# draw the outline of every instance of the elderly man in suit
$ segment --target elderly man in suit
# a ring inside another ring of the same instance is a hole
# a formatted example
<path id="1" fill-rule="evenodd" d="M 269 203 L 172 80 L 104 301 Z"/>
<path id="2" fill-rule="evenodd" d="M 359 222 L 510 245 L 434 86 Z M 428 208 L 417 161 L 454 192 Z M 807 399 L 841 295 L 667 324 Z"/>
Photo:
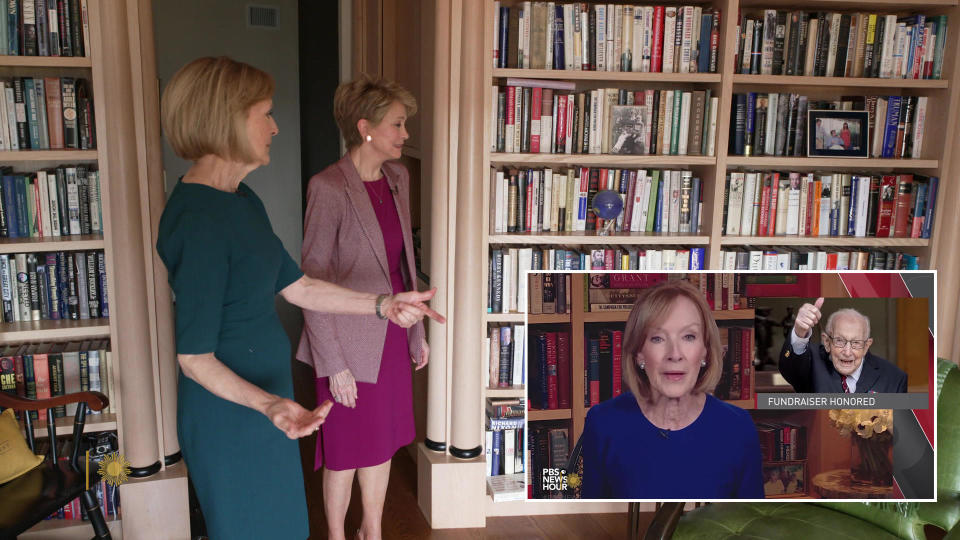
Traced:
<path id="1" fill-rule="evenodd" d="M 869 352 L 871 344 L 869 319 L 853 309 L 842 309 L 831 314 L 822 333 L 822 345 L 809 344 L 813 328 L 819 323 L 824 300 L 821 296 L 814 304 L 807 303 L 800 307 L 793 329 L 781 352 L 779 368 L 781 373 L 797 392 L 838 393 L 895 393 L 907 391 L 907 374 L 892 363 Z"/>

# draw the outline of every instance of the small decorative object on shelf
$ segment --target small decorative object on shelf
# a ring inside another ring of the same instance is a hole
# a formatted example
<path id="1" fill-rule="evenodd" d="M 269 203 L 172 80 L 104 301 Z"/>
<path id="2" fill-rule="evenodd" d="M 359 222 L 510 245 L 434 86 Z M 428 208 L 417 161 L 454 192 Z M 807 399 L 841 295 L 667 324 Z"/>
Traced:
<path id="1" fill-rule="evenodd" d="M 603 235 L 610 235 L 616 223 L 616 219 L 622 214 L 624 204 L 620 194 L 612 190 L 601 190 L 594 198 L 593 205 L 593 209 L 597 216 L 604 220 L 605 224 L 598 234 Z"/>
<path id="2" fill-rule="evenodd" d="M 847 111 L 809 110 L 807 125 L 807 156 L 812 157 L 841 157 L 864 158 L 868 157 L 867 139 L 869 120 L 867 111 Z M 896 144 L 894 139 L 890 144 Z"/>

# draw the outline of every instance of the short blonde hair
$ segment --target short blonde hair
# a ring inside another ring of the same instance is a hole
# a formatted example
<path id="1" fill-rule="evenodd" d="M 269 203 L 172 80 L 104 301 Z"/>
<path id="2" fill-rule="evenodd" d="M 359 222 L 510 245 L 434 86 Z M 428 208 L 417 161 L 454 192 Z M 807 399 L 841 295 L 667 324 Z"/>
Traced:
<path id="1" fill-rule="evenodd" d="M 693 393 L 712 392 L 721 377 L 723 360 L 718 327 L 709 306 L 700 290 L 685 280 L 668 281 L 643 291 L 635 303 L 626 322 L 622 354 L 622 369 L 627 386 L 639 402 L 650 397 L 650 383 L 647 374 L 636 367 L 636 355 L 642 349 L 651 329 L 664 320 L 679 298 L 686 298 L 692 301 L 700 312 L 703 331 L 704 345 L 706 349 L 706 367 L 700 370 Z"/>
<path id="2" fill-rule="evenodd" d="M 183 159 L 195 161 L 204 156 L 212 154 L 228 160 L 246 163 L 254 161 L 253 152 L 249 145 L 246 123 L 250 107 L 273 96 L 275 85 L 271 75 L 250 65 L 224 57 L 205 57 L 194 60 L 177 71 L 167 84 L 161 102 L 162 128 L 175 153 Z"/>
<path id="3" fill-rule="evenodd" d="M 404 106 L 408 119 L 417 112 L 417 101 L 410 92 L 395 82 L 384 79 L 374 79 L 366 74 L 362 74 L 357 79 L 340 85 L 336 90 L 334 98 L 334 117 L 348 149 L 358 146 L 363 142 L 357 127 L 359 120 L 364 119 L 377 126 L 382 120 L 388 109 L 395 103 L 399 102 Z"/>

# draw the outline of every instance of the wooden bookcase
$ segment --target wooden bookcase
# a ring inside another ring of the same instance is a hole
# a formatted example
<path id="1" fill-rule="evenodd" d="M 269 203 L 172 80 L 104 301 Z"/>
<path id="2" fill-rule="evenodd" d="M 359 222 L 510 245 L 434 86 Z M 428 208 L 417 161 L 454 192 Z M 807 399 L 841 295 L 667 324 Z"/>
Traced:
<path id="1" fill-rule="evenodd" d="M 34 150 L 0 151 L 0 164 L 11 167 L 14 173 L 29 172 L 69 165 L 83 165 L 100 170 L 100 178 L 103 234 L 34 238 L 0 238 L 0 253 L 42 253 L 56 251 L 73 251 L 103 250 L 105 254 L 107 295 L 112 316 L 116 298 L 110 198 L 111 180 L 106 164 L 107 148 L 112 137 L 107 131 L 104 112 L 107 107 L 104 96 L 102 47 L 99 32 L 100 0 L 87 0 L 90 28 L 87 57 L 0 56 L 0 77 L 73 77 L 86 79 L 92 92 L 97 148 L 93 150 Z M 116 347 L 118 325 L 114 317 L 83 320 L 67 319 L 0 323 L 0 344 L 61 342 L 94 339 L 111 339 L 112 345 L 113 378 L 107 384 L 116 389 L 111 404 L 115 412 L 88 416 L 84 432 L 117 431 L 121 454 L 124 449 L 120 392 L 115 385 L 120 379 L 121 362 Z M 26 538 L 89 538 L 90 522 L 78 520 L 45 520 L 22 535 Z M 56 432 L 59 437 L 73 432 L 73 417 L 63 417 L 56 420 Z M 35 437 L 47 437 L 46 422 L 42 419 L 34 424 Z M 110 530 L 115 535 L 120 533 L 121 519 L 107 518 Z"/>
<path id="2" fill-rule="evenodd" d="M 922 80 L 754 75 L 735 74 L 736 34 L 738 12 L 757 9 L 796 9 L 797 3 L 786 0 L 713 0 L 693 2 L 664 2 L 669 5 L 693 4 L 721 10 L 718 73 L 638 73 L 494 68 L 493 62 L 495 2 L 488 0 L 484 4 L 482 26 L 482 47 L 474 53 L 480 57 L 482 87 L 473 92 L 474 100 L 457 106 L 473 108 L 483 127 L 476 174 L 482 196 L 478 204 L 483 221 L 479 231 L 480 299 L 488 298 L 489 251 L 496 247 L 545 246 L 584 249 L 606 245 L 641 246 L 680 245 L 706 247 L 705 269 L 721 269 L 721 250 L 748 245 L 763 249 L 780 246 L 891 248 L 920 256 L 920 268 L 953 269 L 956 260 L 944 251 L 947 224 L 954 220 L 946 216 L 958 193 L 950 173 L 956 170 L 960 72 L 960 32 L 954 31 L 960 16 L 957 0 L 814 0 L 801 6 L 806 10 L 938 15 L 945 14 L 952 20 L 944 52 L 943 74 L 941 80 Z M 492 117 L 490 85 L 503 84 L 508 77 L 575 82 L 578 90 L 601 87 L 709 89 L 719 100 L 714 156 L 697 156 L 497 153 L 491 150 Z M 915 173 L 941 177 L 936 216 L 930 239 L 829 237 L 762 237 L 726 236 L 722 234 L 724 181 L 729 171 L 760 171 L 764 170 L 886 173 L 892 172 Z M 598 237 L 595 232 L 494 234 L 490 217 L 492 205 L 490 172 L 504 166 L 531 167 L 574 166 L 632 168 L 679 168 L 692 170 L 702 181 L 701 230 L 694 234 L 624 233 Z M 928 96 L 924 151 L 920 159 L 853 159 L 727 155 L 733 93 L 789 91 L 832 100 L 850 94 L 920 95 Z M 572 331 L 572 364 L 582 363 L 583 325 L 591 315 L 574 308 L 570 315 L 532 316 L 528 324 L 569 323 Z M 569 419 L 571 423 L 571 446 L 582 431 L 586 409 L 573 398 L 573 410 L 532 411 L 529 420 Z M 489 326 L 508 322 L 522 324 L 523 316 L 517 313 L 483 313 L 477 331 L 487 337 Z M 516 7 L 522 4 L 514 0 L 503 0 L 500 5 Z M 573 377 L 573 396 L 578 396 L 579 377 Z M 582 302 L 582 290 L 574 285 L 572 294 Z M 495 391 L 486 388 L 481 394 L 481 403 Z M 504 515 L 490 510 L 488 501 L 488 515 Z"/>

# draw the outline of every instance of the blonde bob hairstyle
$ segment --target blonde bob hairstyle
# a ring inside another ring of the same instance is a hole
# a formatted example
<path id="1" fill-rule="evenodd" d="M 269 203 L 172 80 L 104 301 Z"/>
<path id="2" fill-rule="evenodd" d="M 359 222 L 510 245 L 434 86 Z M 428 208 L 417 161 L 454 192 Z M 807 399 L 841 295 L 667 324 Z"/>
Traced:
<path id="1" fill-rule="evenodd" d="M 650 383 L 646 373 L 637 367 L 636 358 L 652 329 L 664 320 L 679 298 L 686 298 L 692 301 L 700 313 L 703 330 L 702 334 L 706 351 L 706 367 L 701 368 L 692 393 L 708 393 L 713 391 L 721 376 L 723 359 L 718 327 L 707 302 L 700 290 L 685 280 L 668 281 L 643 291 L 630 312 L 625 328 L 622 355 L 622 367 L 624 380 L 638 402 L 647 400 L 651 396 Z"/>
<path id="2" fill-rule="evenodd" d="M 273 96 L 275 85 L 271 75 L 250 65 L 224 57 L 203 57 L 193 61 L 179 69 L 165 86 L 161 102 L 162 128 L 175 153 L 183 159 L 195 161 L 206 155 L 213 154 L 230 161 L 250 163 L 256 159 L 249 143 L 246 125 L 250 107 Z"/>
<path id="3" fill-rule="evenodd" d="M 349 150 L 362 144 L 363 140 L 358 128 L 358 121 L 365 119 L 376 127 L 382 121 L 388 109 L 395 103 L 400 102 L 404 107 L 408 118 L 417 112 L 416 100 L 410 92 L 395 82 L 384 79 L 374 79 L 366 74 L 361 74 L 359 78 L 340 85 L 336 90 L 334 98 L 334 118 Z"/>

